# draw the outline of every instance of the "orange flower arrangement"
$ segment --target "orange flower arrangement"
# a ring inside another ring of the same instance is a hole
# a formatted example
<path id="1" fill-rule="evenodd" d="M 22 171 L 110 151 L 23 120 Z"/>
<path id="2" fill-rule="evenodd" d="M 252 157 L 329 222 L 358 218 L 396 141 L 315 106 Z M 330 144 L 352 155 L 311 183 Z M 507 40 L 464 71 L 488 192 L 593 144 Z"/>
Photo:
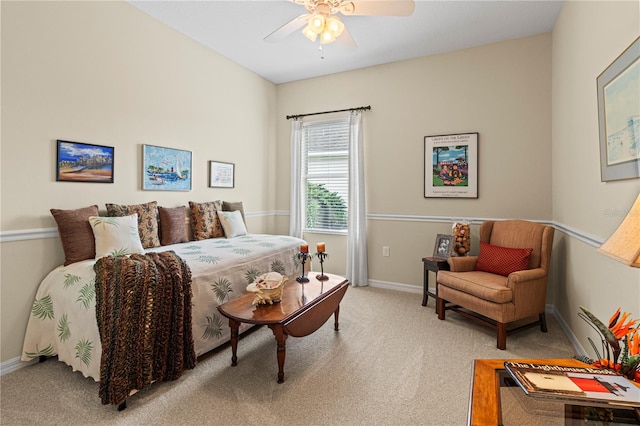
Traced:
<path id="1" fill-rule="evenodd" d="M 611 317 L 607 326 L 585 308 L 581 306 L 582 312 L 577 314 L 601 335 L 603 353 L 601 355 L 596 346 L 590 338 L 587 338 L 599 359 L 593 362 L 594 366 L 615 370 L 630 379 L 640 382 L 640 329 L 637 325 L 639 321 L 638 319 L 628 319 L 632 315 L 626 312 L 622 313 L 620 307 Z M 621 349 L 620 342 L 624 343 Z"/>

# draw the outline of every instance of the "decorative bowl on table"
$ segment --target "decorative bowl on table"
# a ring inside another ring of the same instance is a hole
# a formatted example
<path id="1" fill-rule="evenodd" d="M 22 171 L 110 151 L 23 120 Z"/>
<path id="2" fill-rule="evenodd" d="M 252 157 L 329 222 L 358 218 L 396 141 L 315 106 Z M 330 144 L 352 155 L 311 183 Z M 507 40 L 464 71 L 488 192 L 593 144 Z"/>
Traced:
<path id="1" fill-rule="evenodd" d="M 273 304 L 281 301 L 282 290 L 287 279 L 286 277 L 276 272 L 268 272 L 270 273 L 263 274 L 259 276 L 250 284 L 246 287 L 246 291 L 254 293 L 254 298 L 252 302 L 253 305 L 262 304 Z"/>

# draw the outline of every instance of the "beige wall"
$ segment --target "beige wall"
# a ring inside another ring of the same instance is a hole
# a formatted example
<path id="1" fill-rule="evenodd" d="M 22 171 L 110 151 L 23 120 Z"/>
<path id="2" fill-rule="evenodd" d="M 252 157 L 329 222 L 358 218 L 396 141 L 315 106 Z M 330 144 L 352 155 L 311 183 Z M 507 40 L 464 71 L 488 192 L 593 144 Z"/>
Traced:
<path id="1" fill-rule="evenodd" d="M 553 32 L 553 96 L 552 100 L 553 120 L 553 216 L 556 223 L 578 230 L 601 241 L 605 240 L 617 227 L 640 191 L 640 179 L 635 179 L 605 183 L 600 181 L 600 165 L 596 79 L 640 34 L 640 3 L 636 1 L 566 1 Z M 640 316 L 640 269 L 627 267 L 596 252 L 594 247 L 560 232 L 556 236 L 554 304 L 588 353 L 593 354 L 585 337 L 590 336 L 595 340 L 598 336 L 576 315 L 581 304 L 605 321 L 619 307 L 633 314 L 636 318 Z"/>
<path id="2" fill-rule="evenodd" d="M 289 125 L 285 115 L 371 105 L 372 109 L 364 113 L 365 160 L 367 212 L 377 217 L 368 221 L 369 274 L 370 280 L 419 286 L 422 282 L 422 257 L 431 255 L 437 233 L 451 233 L 451 218 L 517 218 L 550 221 L 552 212 L 551 201 L 551 34 L 544 34 L 465 50 L 384 65 L 281 85 L 277 89 L 277 141 L 280 159 L 289 161 Z M 479 132 L 479 199 L 424 198 L 424 136 L 466 132 Z M 332 272 L 343 273 L 345 266 L 340 262 L 346 249 L 346 238 L 334 238 L 327 266 Z M 286 167 L 280 167 L 278 177 L 278 209 L 289 209 L 289 174 Z M 390 246 L 390 257 L 382 257 L 382 246 Z M 472 229 L 477 246 L 477 226 Z M 322 236 L 308 236 L 310 242 Z"/>
<path id="3" fill-rule="evenodd" d="M 56 228 L 49 208 L 73 209 L 97 203 L 103 211 L 106 202 L 128 204 L 156 200 L 163 206 L 187 205 L 188 201 L 242 200 L 248 213 L 248 228 L 254 232 L 266 232 L 272 219 L 262 214 L 273 210 L 275 119 L 276 86 L 185 37 L 124 2 L 10 2 L 2 1 L 2 98 L 1 229 L 5 237 L 9 231 Z M 38 284 L 48 272 L 63 261 L 61 246 L 57 237 L 1 243 L 1 361 L 19 356 L 32 301 Z M 56 138 L 115 147 L 114 184 L 55 182 Z M 193 151 L 192 192 L 141 191 L 141 144 L 157 145 Z M 232 189 L 215 189 L 207 187 L 209 159 L 236 163 L 236 187 Z"/>
<path id="4" fill-rule="evenodd" d="M 49 208 L 73 208 L 109 202 L 134 203 L 154 200 L 169 206 L 222 198 L 244 201 L 251 232 L 287 232 L 289 201 L 289 114 L 371 105 L 364 120 L 371 281 L 404 284 L 417 291 L 422 281 L 421 257 L 431 254 L 436 233 L 449 233 L 452 219 L 521 218 L 551 222 L 602 242 L 615 228 L 640 189 L 640 180 L 600 183 L 595 78 L 638 34 L 638 2 L 567 2 L 552 34 L 544 34 L 455 52 L 275 86 L 188 39 L 123 2 L 2 2 L 1 232 L 4 237 L 14 231 L 26 235 L 36 229 L 36 239 L 0 243 L 1 362 L 18 357 L 33 296 L 41 279 L 63 259 L 58 238 L 37 238 L 38 231 L 55 227 Z M 640 271 L 623 266 L 597 253 L 594 246 L 557 230 L 549 298 L 584 346 L 589 331 L 576 315 L 578 305 L 586 305 L 603 318 L 619 306 L 640 315 Z M 423 137 L 429 135 L 479 131 L 479 196 L 478 200 L 423 198 Z M 115 184 L 55 183 L 55 142 L 57 138 L 115 146 Z M 193 191 L 181 193 L 140 191 L 141 143 L 191 150 L 194 156 Z M 236 162 L 236 189 L 220 190 L 207 188 L 207 160 Z M 308 242 L 327 241 L 327 271 L 344 273 L 344 236 L 307 235 Z M 477 251 L 477 225 L 472 225 L 473 250 Z M 391 247 L 391 257 L 381 257 L 383 245 Z"/>

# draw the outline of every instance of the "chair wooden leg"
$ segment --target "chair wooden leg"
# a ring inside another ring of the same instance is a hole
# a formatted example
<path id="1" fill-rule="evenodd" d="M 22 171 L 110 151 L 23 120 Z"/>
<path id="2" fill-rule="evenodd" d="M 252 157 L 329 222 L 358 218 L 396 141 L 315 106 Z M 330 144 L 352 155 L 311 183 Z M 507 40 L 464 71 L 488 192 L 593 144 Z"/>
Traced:
<path id="1" fill-rule="evenodd" d="M 445 305 L 446 301 L 442 298 L 438 298 L 437 301 L 437 309 L 438 319 L 441 320 L 445 320 Z"/>
<path id="2" fill-rule="evenodd" d="M 506 348 L 506 342 L 507 332 L 506 325 L 505 323 L 497 322 L 496 327 L 497 325 L 497 348 L 503 350 L 507 349 Z"/>
<path id="3" fill-rule="evenodd" d="M 540 327 L 541 331 L 546 333 L 548 330 L 547 331 L 546 317 L 545 312 L 539 314 Z"/>

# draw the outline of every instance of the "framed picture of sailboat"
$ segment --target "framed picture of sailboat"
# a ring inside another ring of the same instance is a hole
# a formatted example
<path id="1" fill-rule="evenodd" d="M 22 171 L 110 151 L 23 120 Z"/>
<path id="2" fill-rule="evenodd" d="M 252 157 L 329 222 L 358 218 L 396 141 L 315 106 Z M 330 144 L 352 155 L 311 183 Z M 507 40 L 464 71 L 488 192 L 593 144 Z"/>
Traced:
<path id="1" fill-rule="evenodd" d="M 188 151 L 144 144 L 143 152 L 142 190 L 173 191 L 190 191 L 192 187 L 192 152 Z"/>

